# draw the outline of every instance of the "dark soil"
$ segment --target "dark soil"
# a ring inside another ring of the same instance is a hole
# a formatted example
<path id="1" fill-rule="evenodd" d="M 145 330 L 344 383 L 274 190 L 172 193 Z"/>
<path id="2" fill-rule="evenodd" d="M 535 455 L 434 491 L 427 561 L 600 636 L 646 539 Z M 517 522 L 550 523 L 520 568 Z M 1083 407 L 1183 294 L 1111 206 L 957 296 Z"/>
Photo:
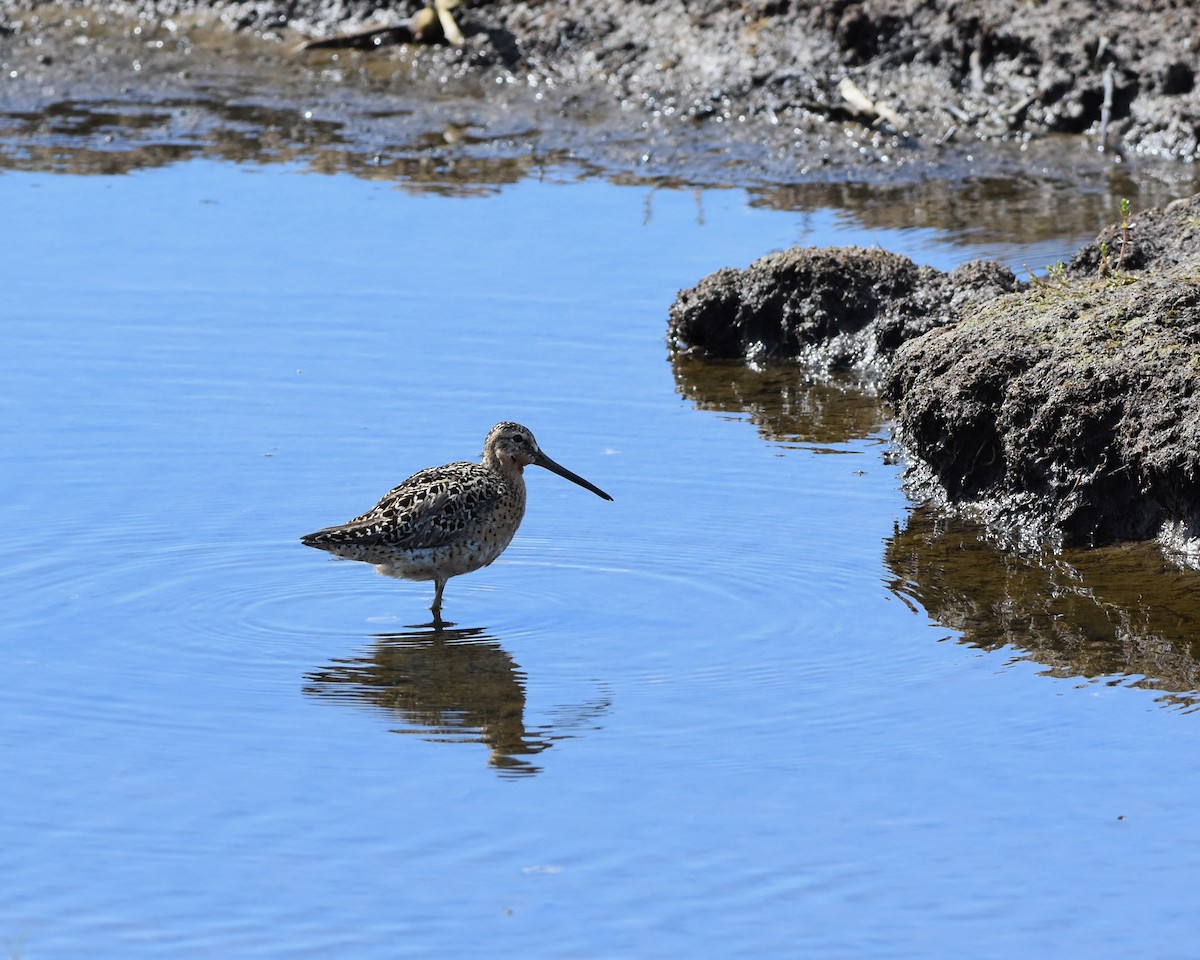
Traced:
<path id="1" fill-rule="evenodd" d="M 919 267 L 906 257 L 875 249 L 794 249 L 759 259 L 743 272 L 728 267 L 705 278 L 695 288 L 681 292 L 670 310 L 670 332 L 676 346 L 710 357 L 742 357 L 755 362 L 781 357 L 798 358 L 832 369 L 881 370 L 900 343 L 960 318 L 972 306 L 1018 288 L 1016 277 L 1006 266 L 977 260 L 947 274 L 929 267 Z"/>
<path id="2" fill-rule="evenodd" d="M 1182 551 L 1195 553 L 1200 531 L 1200 208 L 1200 197 L 1132 218 L 1127 227 L 1116 226 L 1078 254 L 1064 273 L 976 308 L 957 322 L 910 341 L 897 350 L 885 379 L 885 392 L 895 407 L 898 437 L 917 463 L 914 476 L 925 491 L 974 508 L 991 521 L 1083 545 L 1160 536 Z"/>
<path id="3" fill-rule="evenodd" d="M 302 106 L 314 122 L 327 122 L 363 100 L 359 120 L 366 140 L 383 143 L 416 126 L 441 133 L 447 123 L 483 129 L 492 142 L 513 136 L 524 149 L 532 127 L 540 150 L 653 168 L 738 162 L 754 164 L 763 179 L 831 177 L 921 177 L 990 164 L 1009 171 L 1040 165 L 1102 165 L 1121 153 L 1200 160 L 1200 93 L 1195 80 L 1200 13 L 1193 5 L 1153 0 L 1095 3 L 1090 0 L 992 0 L 975 4 L 897 0 L 689 2 L 682 0 L 477 0 L 455 11 L 465 43 L 411 43 L 419 2 L 384 4 L 376 0 L 113 0 L 93 6 L 10 0 L 0 8 L 0 53 L 7 111 L 24 112 L 115 94 L 160 104 L 159 123 L 179 130 L 230 125 L 228 84 L 235 79 L 241 107 L 275 106 L 285 115 Z M 299 49 L 305 40 L 336 38 L 377 28 L 344 48 Z"/>

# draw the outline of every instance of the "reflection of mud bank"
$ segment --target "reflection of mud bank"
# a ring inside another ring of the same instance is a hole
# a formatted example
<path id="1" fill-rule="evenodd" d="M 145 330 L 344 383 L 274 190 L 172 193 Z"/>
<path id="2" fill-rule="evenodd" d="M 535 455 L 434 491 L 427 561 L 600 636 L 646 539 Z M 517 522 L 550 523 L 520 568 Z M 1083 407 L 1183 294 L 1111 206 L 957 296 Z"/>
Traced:
<path id="1" fill-rule="evenodd" d="M 1153 546 L 1131 544 L 1055 556 L 1023 554 L 994 547 L 970 524 L 918 510 L 888 542 L 885 559 L 896 578 L 890 586 L 901 597 L 912 597 L 938 622 L 962 634 L 962 641 L 988 651 L 1013 646 L 1057 677 L 1125 678 L 1128 684 L 1164 692 L 1162 702 L 1196 710 L 1200 705 L 1200 598 L 1197 573 L 1166 569 Z"/>
<path id="2" fill-rule="evenodd" d="M 680 295 L 671 312 L 671 334 L 678 347 L 721 357 L 794 356 L 835 365 L 883 368 L 885 394 L 894 407 L 899 442 L 914 465 L 909 477 L 917 494 L 965 507 L 1011 531 L 1079 546 L 1160 536 L 1171 550 L 1194 561 L 1200 545 L 1200 204 L 1199 197 L 1129 218 L 1083 249 L 1066 269 L 1037 283 L 1018 285 L 1008 271 L 995 265 L 969 264 L 947 275 L 876 250 L 793 251 L 765 258 L 744 271 L 722 270 Z"/>
<path id="3" fill-rule="evenodd" d="M 793 365 L 771 365 L 753 369 L 741 363 L 704 361 L 680 354 L 672 358 L 677 391 L 699 409 L 748 416 L 766 441 L 818 446 L 837 445 L 878 434 L 885 429 L 886 415 L 872 385 L 855 376 L 817 375 Z"/>

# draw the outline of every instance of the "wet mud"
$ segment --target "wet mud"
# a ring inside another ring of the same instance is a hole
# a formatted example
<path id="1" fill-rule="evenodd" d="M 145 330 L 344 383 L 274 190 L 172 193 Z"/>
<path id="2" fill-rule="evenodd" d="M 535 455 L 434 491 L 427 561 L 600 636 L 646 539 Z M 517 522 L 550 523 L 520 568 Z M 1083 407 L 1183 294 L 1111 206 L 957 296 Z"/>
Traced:
<path id="1" fill-rule="evenodd" d="M 374 0 L 118 0 L 89 6 L 12 1 L 0 11 L 0 58 L 9 126 L 51 149 L 54 133 L 97 120 L 76 115 L 81 104 L 113 103 L 98 154 L 113 154 L 124 138 L 162 153 L 208 150 L 211 139 L 270 159 L 332 140 L 322 162 L 389 166 L 415 150 L 432 166 L 481 156 L 526 165 L 572 159 L 706 181 L 752 172 L 758 182 L 811 180 L 891 182 L 1018 174 L 1035 169 L 1103 171 L 1122 158 L 1200 159 L 1200 95 L 1193 75 L 1200 14 L 1187 4 L 1109 3 L 1101 16 L 1084 0 L 976 4 L 864 2 L 634 3 L 628 0 L 476 1 L 454 9 L 462 43 L 414 27 L 425 11 L 419 3 L 382 6 Z"/>
<path id="2" fill-rule="evenodd" d="M 973 306 L 1020 287 L 1014 273 L 1002 265 L 978 261 L 967 264 L 949 274 L 913 263 L 908 257 L 876 249 L 844 248 L 795 248 L 759 259 L 744 270 L 726 268 L 703 279 L 696 287 L 681 292 L 670 309 L 670 333 L 677 346 L 703 355 L 727 358 L 741 356 L 753 362 L 788 356 L 833 369 L 882 370 L 899 344 L 961 318 Z"/>
<path id="3" fill-rule="evenodd" d="M 1200 197 L 1128 219 L 1082 250 L 1063 271 L 977 308 L 959 321 L 906 344 L 896 352 L 885 380 L 885 392 L 895 407 L 898 438 L 913 457 L 916 485 L 955 504 L 969 504 L 976 514 L 1003 527 L 1082 546 L 1159 537 L 1170 550 L 1195 560 L 1200 539 L 1200 248 Z"/>

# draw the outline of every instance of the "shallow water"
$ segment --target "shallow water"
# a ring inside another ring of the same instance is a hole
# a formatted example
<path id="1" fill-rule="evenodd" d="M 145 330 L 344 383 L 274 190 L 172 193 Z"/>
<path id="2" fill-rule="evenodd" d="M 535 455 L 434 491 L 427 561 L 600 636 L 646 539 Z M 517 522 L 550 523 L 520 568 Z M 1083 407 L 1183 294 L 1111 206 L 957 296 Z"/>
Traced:
<path id="1" fill-rule="evenodd" d="M 6 294 L 0 391 L 7 433 L 2 462 L 5 689 L 0 717 L 0 935 L 17 957 L 301 957 L 684 957 L 1188 957 L 1197 928 L 1189 892 L 1200 861 L 1194 806 L 1200 715 L 1190 711 L 1196 652 L 1187 576 L 1126 557 L 1118 580 L 1172 578 L 1160 604 L 1141 608 L 1080 559 L 1014 558 L 911 509 L 889 457 L 884 413 L 862 384 L 670 360 L 663 339 L 672 295 L 711 270 L 796 243 L 877 243 L 942 267 L 997 251 L 1015 265 L 1066 258 L 1080 238 L 998 236 L 972 248 L 951 230 L 883 228 L 831 208 L 797 213 L 762 205 L 754 192 L 623 187 L 561 169 L 469 197 L 300 170 L 196 161 L 117 177 L 12 172 L 0 178 Z M 301 547 L 298 535 L 357 514 L 415 468 L 475 456 L 489 426 L 510 417 L 528 424 L 551 456 L 613 494 L 609 504 L 545 472 L 529 471 L 530 509 L 515 542 L 497 563 L 446 587 L 446 632 L 426 627 L 431 591 Z M 1119 657 L 1126 635 L 1171 656 L 1156 676 L 1152 658 Z"/>

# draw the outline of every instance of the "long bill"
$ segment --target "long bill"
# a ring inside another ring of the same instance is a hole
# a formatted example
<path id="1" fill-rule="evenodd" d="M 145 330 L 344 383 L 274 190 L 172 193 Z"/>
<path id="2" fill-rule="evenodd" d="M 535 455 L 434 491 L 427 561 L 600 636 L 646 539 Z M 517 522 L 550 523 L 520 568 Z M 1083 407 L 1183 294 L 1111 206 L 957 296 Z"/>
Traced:
<path id="1" fill-rule="evenodd" d="M 538 450 L 534 463 L 592 492 L 605 500 L 612 501 L 612 497 L 588 481 L 562 466 Z"/>

